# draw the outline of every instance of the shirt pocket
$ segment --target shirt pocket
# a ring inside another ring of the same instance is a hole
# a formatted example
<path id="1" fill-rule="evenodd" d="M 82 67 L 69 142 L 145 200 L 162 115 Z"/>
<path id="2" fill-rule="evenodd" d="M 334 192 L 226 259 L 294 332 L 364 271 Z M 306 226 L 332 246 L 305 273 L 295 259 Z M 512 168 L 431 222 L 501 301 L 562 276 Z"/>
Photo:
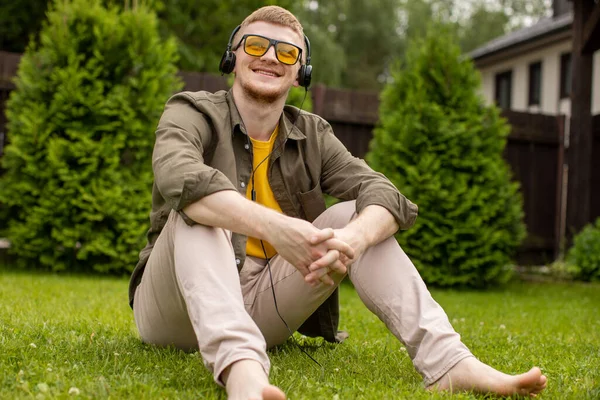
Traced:
<path id="1" fill-rule="evenodd" d="M 313 222 L 320 214 L 326 210 L 326 206 L 325 202 L 321 188 L 318 183 L 314 188 L 309 191 L 305 192 L 301 192 L 297 193 L 297 196 L 305 216 L 306 220 Z"/>

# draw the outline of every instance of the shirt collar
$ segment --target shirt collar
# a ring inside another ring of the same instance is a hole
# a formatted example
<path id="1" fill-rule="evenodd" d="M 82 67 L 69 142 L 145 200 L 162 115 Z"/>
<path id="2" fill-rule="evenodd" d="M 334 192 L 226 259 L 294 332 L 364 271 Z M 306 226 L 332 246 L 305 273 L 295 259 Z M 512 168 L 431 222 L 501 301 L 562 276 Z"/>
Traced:
<path id="1" fill-rule="evenodd" d="M 231 89 L 227 92 L 226 99 L 227 103 L 230 113 L 230 117 L 232 130 L 232 134 L 234 134 L 238 131 L 243 132 L 241 133 L 246 134 L 245 128 L 243 125 L 242 120 L 236 105 L 233 98 L 233 94 Z"/>
<path id="2" fill-rule="evenodd" d="M 298 128 L 297 123 L 292 122 L 300 117 L 300 112 L 297 108 L 290 106 L 285 106 L 279 123 L 280 129 L 280 135 L 282 134 L 290 139 L 297 140 L 302 140 L 306 139 L 306 135 Z"/>
<path id="3" fill-rule="evenodd" d="M 278 135 L 295 140 L 301 140 L 306 139 L 306 135 L 292 122 L 299 116 L 299 112 L 297 108 L 289 106 L 285 106 L 279 121 L 279 131 Z M 247 133 L 243 124 L 243 122 L 233 98 L 232 90 L 230 89 L 227 93 L 226 97 L 228 106 L 230 111 L 230 115 L 232 130 L 232 134 L 234 134 L 238 131 L 246 135 Z"/>

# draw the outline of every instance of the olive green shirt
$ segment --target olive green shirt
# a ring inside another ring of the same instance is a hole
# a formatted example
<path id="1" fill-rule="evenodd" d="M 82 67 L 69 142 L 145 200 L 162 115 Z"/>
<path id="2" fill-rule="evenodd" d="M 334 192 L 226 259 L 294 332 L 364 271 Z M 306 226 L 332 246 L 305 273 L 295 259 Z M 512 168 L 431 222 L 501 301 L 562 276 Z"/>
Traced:
<path id="1" fill-rule="evenodd" d="M 141 252 L 139 261 L 132 274 L 129 291 L 129 301 L 132 306 L 135 291 L 155 242 L 166 222 L 171 209 L 179 212 L 189 226 L 195 223 L 181 211 L 184 207 L 210 194 L 224 190 L 235 190 L 245 197 L 252 170 L 252 150 L 231 92 L 221 91 L 215 93 L 201 92 L 181 92 L 168 100 L 156 131 L 156 140 L 152 160 L 154 176 L 148 243 Z M 368 205 L 384 206 L 394 217 L 401 229 L 409 228 L 415 221 L 418 207 L 405 198 L 387 178 L 371 169 L 364 161 L 351 155 L 334 134 L 329 124 L 322 117 L 286 105 L 279 122 L 280 131 L 268 164 L 268 180 L 278 204 L 286 215 L 312 221 L 326 209 L 323 192 L 342 200 L 356 200 L 356 211 L 360 213 Z M 332 332 L 324 332 L 326 324 L 335 335 L 337 327 L 337 291 L 333 299 L 322 306 L 321 318 L 310 317 L 317 325 L 305 331 L 312 336 L 319 335 L 333 341 Z M 242 268 L 245 258 L 246 236 L 234 233 L 232 240 L 238 271 Z M 331 312 L 333 322 L 325 321 Z"/>

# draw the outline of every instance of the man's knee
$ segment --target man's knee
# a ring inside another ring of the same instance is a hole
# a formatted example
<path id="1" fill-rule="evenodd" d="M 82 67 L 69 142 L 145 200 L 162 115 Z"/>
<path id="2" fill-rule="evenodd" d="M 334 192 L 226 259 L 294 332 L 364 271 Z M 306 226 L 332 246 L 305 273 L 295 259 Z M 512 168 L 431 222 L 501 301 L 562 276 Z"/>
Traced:
<path id="1" fill-rule="evenodd" d="M 356 213 L 356 200 L 340 202 L 330 207 L 319 216 L 313 223 L 317 227 L 321 229 L 326 228 L 330 228 L 339 229 L 344 227 L 352 220 Z"/>

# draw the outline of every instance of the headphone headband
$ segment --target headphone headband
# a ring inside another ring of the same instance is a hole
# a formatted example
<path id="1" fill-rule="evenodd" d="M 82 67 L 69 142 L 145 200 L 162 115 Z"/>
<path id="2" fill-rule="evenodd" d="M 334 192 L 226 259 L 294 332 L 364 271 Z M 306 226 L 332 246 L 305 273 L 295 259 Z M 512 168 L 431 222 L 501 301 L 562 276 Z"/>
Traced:
<path id="1" fill-rule="evenodd" d="M 305 34 L 304 36 L 306 51 L 306 65 L 310 65 L 311 59 L 311 49 L 310 42 L 307 36 Z"/>
<path id="2" fill-rule="evenodd" d="M 232 43 L 235 36 L 237 32 L 241 29 L 241 25 L 238 25 L 232 32 L 229 39 L 227 47 L 227 51 L 230 51 L 233 43 Z"/>

